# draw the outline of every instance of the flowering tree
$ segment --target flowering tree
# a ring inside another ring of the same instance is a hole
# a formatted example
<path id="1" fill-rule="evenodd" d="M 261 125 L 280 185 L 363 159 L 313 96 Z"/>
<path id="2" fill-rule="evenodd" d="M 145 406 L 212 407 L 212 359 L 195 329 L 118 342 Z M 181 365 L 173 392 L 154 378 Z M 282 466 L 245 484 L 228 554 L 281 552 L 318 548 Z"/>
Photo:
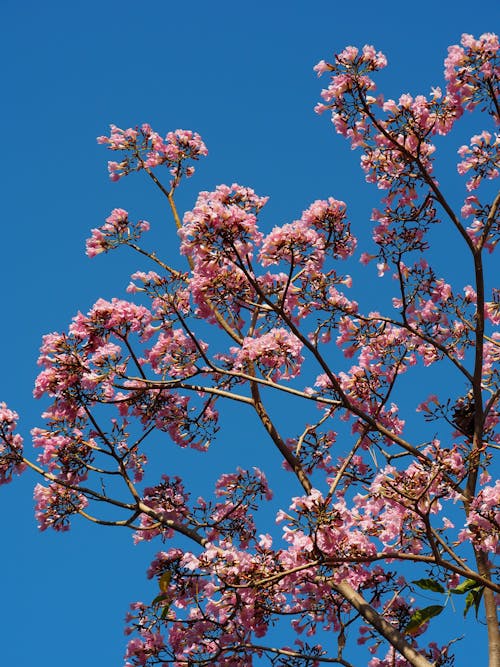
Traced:
<path id="1" fill-rule="evenodd" d="M 453 636 L 432 642 L 437 617 L 457 613 L 448 601 L 454 596 L 487 622 L 490 667 L 500 667 L 500 639 L 494 599 L 500 591 L 494 557 L 498 551 L 500 483 L 491 477 L 500 437 L 495 431 L 499 418 L 500 300 L 488 274 L 499 233 L 499 198 L 488 181 L 498 176 L 500 139 L 486 128 L 459 149 L 458 173 L 468 178 L 458 210 L 435 176 L 433 135 L 447 135 L 465 112 L 482 112 L 484 122 L 500 122 L 498 37 L 486 33 L 478 39 L 464 35 L 460 46 L 451 46 L 445 64 L 446 89 L 433 88 L 431 97 L 403 95 L 396 101 L 375 95 L 372 74 L 386 65 L 385 57 L 371 47 L 349 48 L 314 69 L 331 77 L 316 111 L 331 112 L 335 129 L 359 149 L 366 180 L 382 190 L 381 206 L 372 212 L 374 248 L 361 254 L 362 264 L 375 263 L 386 290 L 393 289 L 392 311 L 363 313 L 348 293 L 353 281 L 343 270 L 358 248 L 342 200 L 314 201 L 297 220 L 261 232 L 257 220 L 268 199 L 237 183 L 201 194 L 181 222 L 175 203 L 176 190 L 207 150 L 198 134 L 180 130 L 161 136 L 148 125 L 126 131 L 111 125 L 111 135 L 97 140 L 120 157 L 108 164 L 112 181 L 142 170 L 169 201 L 186 266 L 174 267 L 140 244 L 149 223 L 132 221 L 126 210 L 116 208 L 86 243 L 90 258 L 124 245 L 148 258 L 149 266 L 133 275 L 128 290 L 135 300 L 98 300 L 87 315 L 77 314 L 67 332 L 44 336 L 34 396 L 50 396 L 44 427 L 33 429 L 34 445 L 41 450 L 36 463 L 24 457 L 16 413 L 0 404 L 0 483 L 30 467 L 44 479 L 35 488 L 36 513 L 41 529 L 67 530 L 75 513 L 98 524 L 132 528 L 136 541 L 157 539 L 168 544 L 152 561 L 148 575 L 157 580 L 157 596 L 148 603 L 133 603 L 128 619 L 126 665 L 277 665 L 293 667 L 335 664 L 351 667 L 365 644 L 370 667 L 451 665 Z M 180 478 L 148 469 L 148 456 L 164 431 L 176 445 L 206 452 L 219 426 L 217 408 L 221 401 L 242 403 L 256 415 L 268 437 L 265 465 L 285 467 L 291 497 L 274 515 L 279 529 L 262 525 L 271 513 L 258 509 L 273 498 L 263 469 L 222 471 L 212 497 L 195 497 Z M 440 221 L 468 252 L 467 284 L 455 288 L 433 268 L 433 229 Z M 447 395 L 423 394 L 419 382 L 409 397 L 404 374 L 418 376 L 440 366 L 450 380 Z M 274 411 L 275 395 L 284 395 L 302 426 L 295 434 Z M 420 437 L 423 418 L 436 424 L 434 437 Z"/>

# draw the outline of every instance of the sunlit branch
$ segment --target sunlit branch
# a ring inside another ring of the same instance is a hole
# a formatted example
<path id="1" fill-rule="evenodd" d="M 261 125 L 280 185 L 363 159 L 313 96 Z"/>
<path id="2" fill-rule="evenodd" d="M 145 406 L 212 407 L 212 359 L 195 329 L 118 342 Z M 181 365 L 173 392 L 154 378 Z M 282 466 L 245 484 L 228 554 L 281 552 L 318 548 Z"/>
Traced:
<path id="1" fill-rule="evenodd" d="M 99 525 L 117 527 L 123 527 L 132 528 L 132 522 L 136 519 L 139 514 L 138 512 L 134 513 L 130 518 L 123 520 L 106 520 L 98 518 L 92 515 L 81 509 L 78 509 L 77 512 L 79 514 L 84 518 L 91 522 Z"/>
<path id="2" fill-rule="evenodd" d="M 128 338 L 125 334 L 125 336 L 120 336 L 127 348 L 137 369 L 143 378 L 145 378 L 146 377 L 141 365 L 138 360 L 128 340 Z"/>
<path id="3" fill-rule="evenodd" d="M 179 271 L 170 267 L 159 259 L 154 252 L 150 252 L 146 251 L 136 244 L 126 240 L 125 244 L 137 252 L 145 256 L 152 261 L 158 264 L 162 268 L 167 271 L 172 275 L 176 277 L 181 277 L 183 274 Z"/>
<path id="4" fill-rule="evenodd" d="M 246 373 L 238 371 L 232 371 L 220 368 L 211 363 L 210 365 L 213 373 L 223 376 L 225 375 L 232 377 L 249 381 L 254 381 L 258 384 L 266 387 L 327 406 L 333 406 L 338 407 L 343 404 L 340 400 L 329 399 L 313 394 L 312 395 L 275 382 L 271 380 L 258 377 L 254 378 Z M 214 387 L 207 387 L 203 385 L 196 385 L 179 380 L 150 380 L 132 376 L 127 379 L 133 381 L 142 382 L 147 386 L 163 388 L 182 389 L 198 392 L 202 392 L 222 396 L 233 400 L 250 403 L 252 399 L 248 397 Z M 127 389 L 119 385 L 113 385 L 121 389 Z"/>
<path id="5" fill-rule="evenodd" d="M 282 455 L 294 472 L 306 493 L 309 494 L 312 489 L 312 485 L 297 458 L 283 440 L 269 416 L 260 396 L 258 384 L 251 381 L 250 384 L 253 402 L 253 406 L 262 424 Z"/>
<path id="6" fill-rule="evenodd" d="M 202 537 L 194 530 L 183 524 L 181 524 L 171 519 L 168 519 L 162 516 L 160 512 L 157 512 L 152 509 L 142 501 L 137 502 L 137 508 L 144 514 L 156 520 L 158 524 L 169 528 L 189 538 L 202 546 L 204 546 L 208 540 Z"/>
<path id="7" fill-rule="evenodd" d="M 295 456 L 299 456 L 299 454 L 306 437 L 312 432 L 313 432 L 320 426 L 329 418 L 331 417 L 331 412 L 327 411 L 315 424 L 306 426 L 304 430 L 297 440 L 297 444 L 295 450 Z"/>
<path id="8" fill-rule="evenodd" d="M 478 247 L 478 251 L 481 252 L 487 239 L 489 233 L 497 215 L 500 204 L 500 190 L 494 199 L 485 224 Z"/>
<path id="9" fill-rule="evenodd" d="M 344 475 L 359 447 L 369 431 L 369 427 L 364 427 L 361 434 L 358 438 L 346 457 L 345 457 L 343 462 L 330 486 L 328 493 L 325 500 L 327 504 L 333 496 L 341 480 Z"/>
<path id="10" fill-rule="evenodd" d="M 252 644 L 244 644 L 240 647 L 246 650 L 259 651 L 263 651 L 285 656 L 309 661 L 313 664 L 318 662 L 328 664 L 339 664 L 345 667 L 353 667 L 353 664 L 341 658 L 329 658 L 312 654 L 285 649 L 274 648 L 262 645 Z"/>
<path id="11" fill-rule="evenodd" d="M 351 585 L 346 582 L 333 583 L 329 582 L 332 589 L 341 594 L 371 626 L 372 626 L 414 667 L 432 667 L 431 663 L 421 654 L 416 651 L 407 641 L 402 633 L 394 626 L 389 623 L 370 605 L 366 601 Z"/>

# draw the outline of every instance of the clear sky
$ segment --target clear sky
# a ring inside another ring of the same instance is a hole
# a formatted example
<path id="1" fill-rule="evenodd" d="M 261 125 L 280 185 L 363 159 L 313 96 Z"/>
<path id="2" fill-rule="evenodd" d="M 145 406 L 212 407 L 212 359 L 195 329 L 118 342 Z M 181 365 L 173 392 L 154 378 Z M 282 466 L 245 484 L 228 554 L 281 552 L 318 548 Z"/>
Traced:
<path id="1" fill-rule="evenodd" d="M 175 253 L 176 234 L 164 221 L 164 202 L 141 178 L 128 178 L 115 185 L 107 181 L 107 151 L 95 143 L 95 137 L 106 133 L 110 122 L 125 128 L 148 121 L 161 134 L 179 127 L 199 131 L 211 152 L 181 196 L 181 208 L 190 208 L 198 191 L 237 181 L 271 197 L 266 213 L 269 225 L 291 221 L 315 199 L 331 196 L 347 201 L 355 229 L 368 228 L 371 205 L 363 198 L 369 190 L 358 167 L 359 156 L 335 136 L 327 119 L 312 112 L 322 87 L 311 68 L 348 44 L 372 44 L 387 54 L 390 66 L 380 79 L 380 88 L 395 97 L 404 92 L 429 94 L 431 85 L 440 85 L 447 46 L 458 42 L 463 31 L 475 34 L 500 30 L 500 6 L 497 0 L 425 0 L 399 3 L 273 0 L 247 2 L 194 0 L 185 3 L 166 0 L 132 1 L 0 0 L 3 150 L 1 164 L 2 242 L 0 246 L 3 325 L 0 329 L 1 366 L 0 397 L 21 414 L 21 431 L 29 442 L 29 429 L 40 422 L 41 407 L 31 396 L 40 339 L 44 333 L 65 329 L 77 310 L 87 311 L 97 297 L 123 296 L 131 272 L 144 266 L 122 251 L 90 261 L 84 254 L 84 241 L 92 227 L 100 226 L 113 207 L 122 207 L 153 224 L 160 252 Z M 0 490 L 0 513 L 3 536 L 0 563 L 2 602 L 0 609 L 1 663 L 17 667 L 120 666 L 124 652 L 123 619 L 130 601 L 152 597 L 144 576 L 153 548 L 133 545 L 129 533 L 92 527 L 76 521 L 69 534 L 38 533 L 33 515 L 32 477 L 28 474 Z M 471 641 L 457 664 L 467 664 L 481 654 Z"/>

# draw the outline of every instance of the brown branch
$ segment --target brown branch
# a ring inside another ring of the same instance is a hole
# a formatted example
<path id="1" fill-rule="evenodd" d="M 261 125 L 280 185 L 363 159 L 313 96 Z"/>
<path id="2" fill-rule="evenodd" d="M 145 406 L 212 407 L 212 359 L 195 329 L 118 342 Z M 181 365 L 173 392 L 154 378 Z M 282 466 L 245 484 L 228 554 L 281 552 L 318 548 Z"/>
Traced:
<path id="1" fill-rule="evenodd" d="M 251 382 L 251 390 L 253 402 L 253 406 L 262 424 L 280 452 L 296 475 L 306 494 L 310 493 L 312 489 L 312 485 L 297 458 L 283 440 L 277 430 L 274 424 L 270 418 L 261 399 L 259 389 L 257 383 Z"/>
<path id="2" fill-rule="evenodd" d="M 485 586 L 483 594 L 483 601 L 485 612 L 488 637 L 488 642 L 489 660 L 488 667 L 500 667 L 500 627 L 498 622 L 497 607 L 494 590 L 491 584 Z M 491 582 L 491 574 L 488 560 L 488 556 L 485 552 L 475 549 L 475 555 L 476 561 L 480 575 Z"/>
<path id="3" fill-rule="evenodd" d="M 246 650 L 271 652 L 272 653 L 289 657 L 294 657 L 300 659 L 310 661 L 312 665 L 317 662 L 332 664 L 339 664 L 345 667 L 353 667 L 351 663 L 339 657 L 337 658 L 330 658 L 319 656 L 315 654 L 308 654 L 288 649 L 280 649 L 267 646 L 252 644 L 244 644 L 240 647 Z"/>
<path id="4" fill-rule="evenodd" d="M 339 593 L 345 600 L 349 602 L 364 619 L 381 635 L 414 667 L 433 667 L 433 663 L 430 663 L 422 654 L 417 652 L 407 641 L 402 633 L 395 627 L 389 623 L 347 582 L 339 582 L 341 583 L 331 584 L 332 589 Z"/>
<path id="5" fill-rule="evenodd" d="M 500 190 L 496 196 L 493 202 L 486 221 L 480 241 L 478 245 L 478 251 L 481 252 L 483 248 L 487 238 L 489 232 L 493 224 L 500 205 Z"/>
<path id="6" fill-rule="evenodd" d="M 243 372 L 226 370 L 218 367 L 210 363 L 212 372 L 221 375 L 225 375 L 246 380 L 304 399 L 325 405 L 325 406 L 338 407 L 342 405 L 341 401 L 326 398 L 316 395 L 312 395 L 299 390 L 276 383 L 269 379 L 255 377 Z M 252 399 L 242 395 L 212 387 L 187 383 L 182 380 L 150 380 L 132 376 L 127 378 L 127 380 L 140 382 L 144 382 L 146 386 L 162 388 L 176 388 L 222 396 L 230 399 L 250 403 Z M 127 389 L 116 383 L 115 387 L 119 389 Z"/>

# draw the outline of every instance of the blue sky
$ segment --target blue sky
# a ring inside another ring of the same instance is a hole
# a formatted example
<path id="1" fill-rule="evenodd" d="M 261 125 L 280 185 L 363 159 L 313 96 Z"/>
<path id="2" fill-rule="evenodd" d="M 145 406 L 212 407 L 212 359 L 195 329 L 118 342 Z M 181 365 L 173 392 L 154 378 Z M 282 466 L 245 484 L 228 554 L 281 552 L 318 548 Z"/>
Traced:
<path id="1" fill-rule="evenodd" d="M 144 179 L 128 178 L 115 185 L 107 181 L 107 152 L 94 141 L 113 123 L 125 128 L 148 121 L 161 134 L 176 128 L 196 129 L 202 136 L 211 152 L 181 195 L 180 208 L 190 208 L 198 191 L 237 181 L 271 197 L 265 216 L 269 226 L 296 219 L 312 200 L 332 196 L 347 201 L 355 230 L 368 230 L 373 197 L 358 167 L 359 156 L 335 136 L 326 117 L 319 118 L 312 112 L 322 86 L 311 69 L 315 63 L 348 45 L 373 44 L 388 56 L 389 68 L 380 78 L 380 89 L 395 97 L 404 92 L 428 94 L 431 86 L 442 83 L 442 64 L 448 45 L 458 42 L 462 32 L 478 33 L 500 30 L 500 11 L 497 0 L 404 3 L 263 1 L 241 2 L 192 0 L 186 3 L 153 0 L 141 6 L 136 2 L 84 2 L 2 0 L 0 4 L 4 147 L 1 165 L 3 238 L 0 246 L 3 323 L 0 332 L 2 367 L 0 398 L 20 413 L 22 434 L 40 422 L 41 407 L 31 396 L 41 335 L 64 329 L 78 309 L 86 312 L 98 297 L 123 296 L 130 273 L 144 265 L 122 252 L 90 261 L 83 252 L 89 229 L 100 225 L 113 207 L 122 207 L 154 224 L 159 253 L 176 255 L 176 234 L 164 223 L 165 203 Z M 38 533 L 33 516 L 32 479 L 29 474 L 0 490 L 0 514 L 5 536 L 0 557 L 2 661 L 15 667 L 120 666 L 125 646 L 122 621 L 130 601 L 151 596 L 144 575 L 152 550 L 144 546 L 133 547 L 129 533 L 75 523 L 69 534 Z M 459 662 L 480 654 L 472 640 Z M 189 466 L 206 465 L 192 457 Z"/>

